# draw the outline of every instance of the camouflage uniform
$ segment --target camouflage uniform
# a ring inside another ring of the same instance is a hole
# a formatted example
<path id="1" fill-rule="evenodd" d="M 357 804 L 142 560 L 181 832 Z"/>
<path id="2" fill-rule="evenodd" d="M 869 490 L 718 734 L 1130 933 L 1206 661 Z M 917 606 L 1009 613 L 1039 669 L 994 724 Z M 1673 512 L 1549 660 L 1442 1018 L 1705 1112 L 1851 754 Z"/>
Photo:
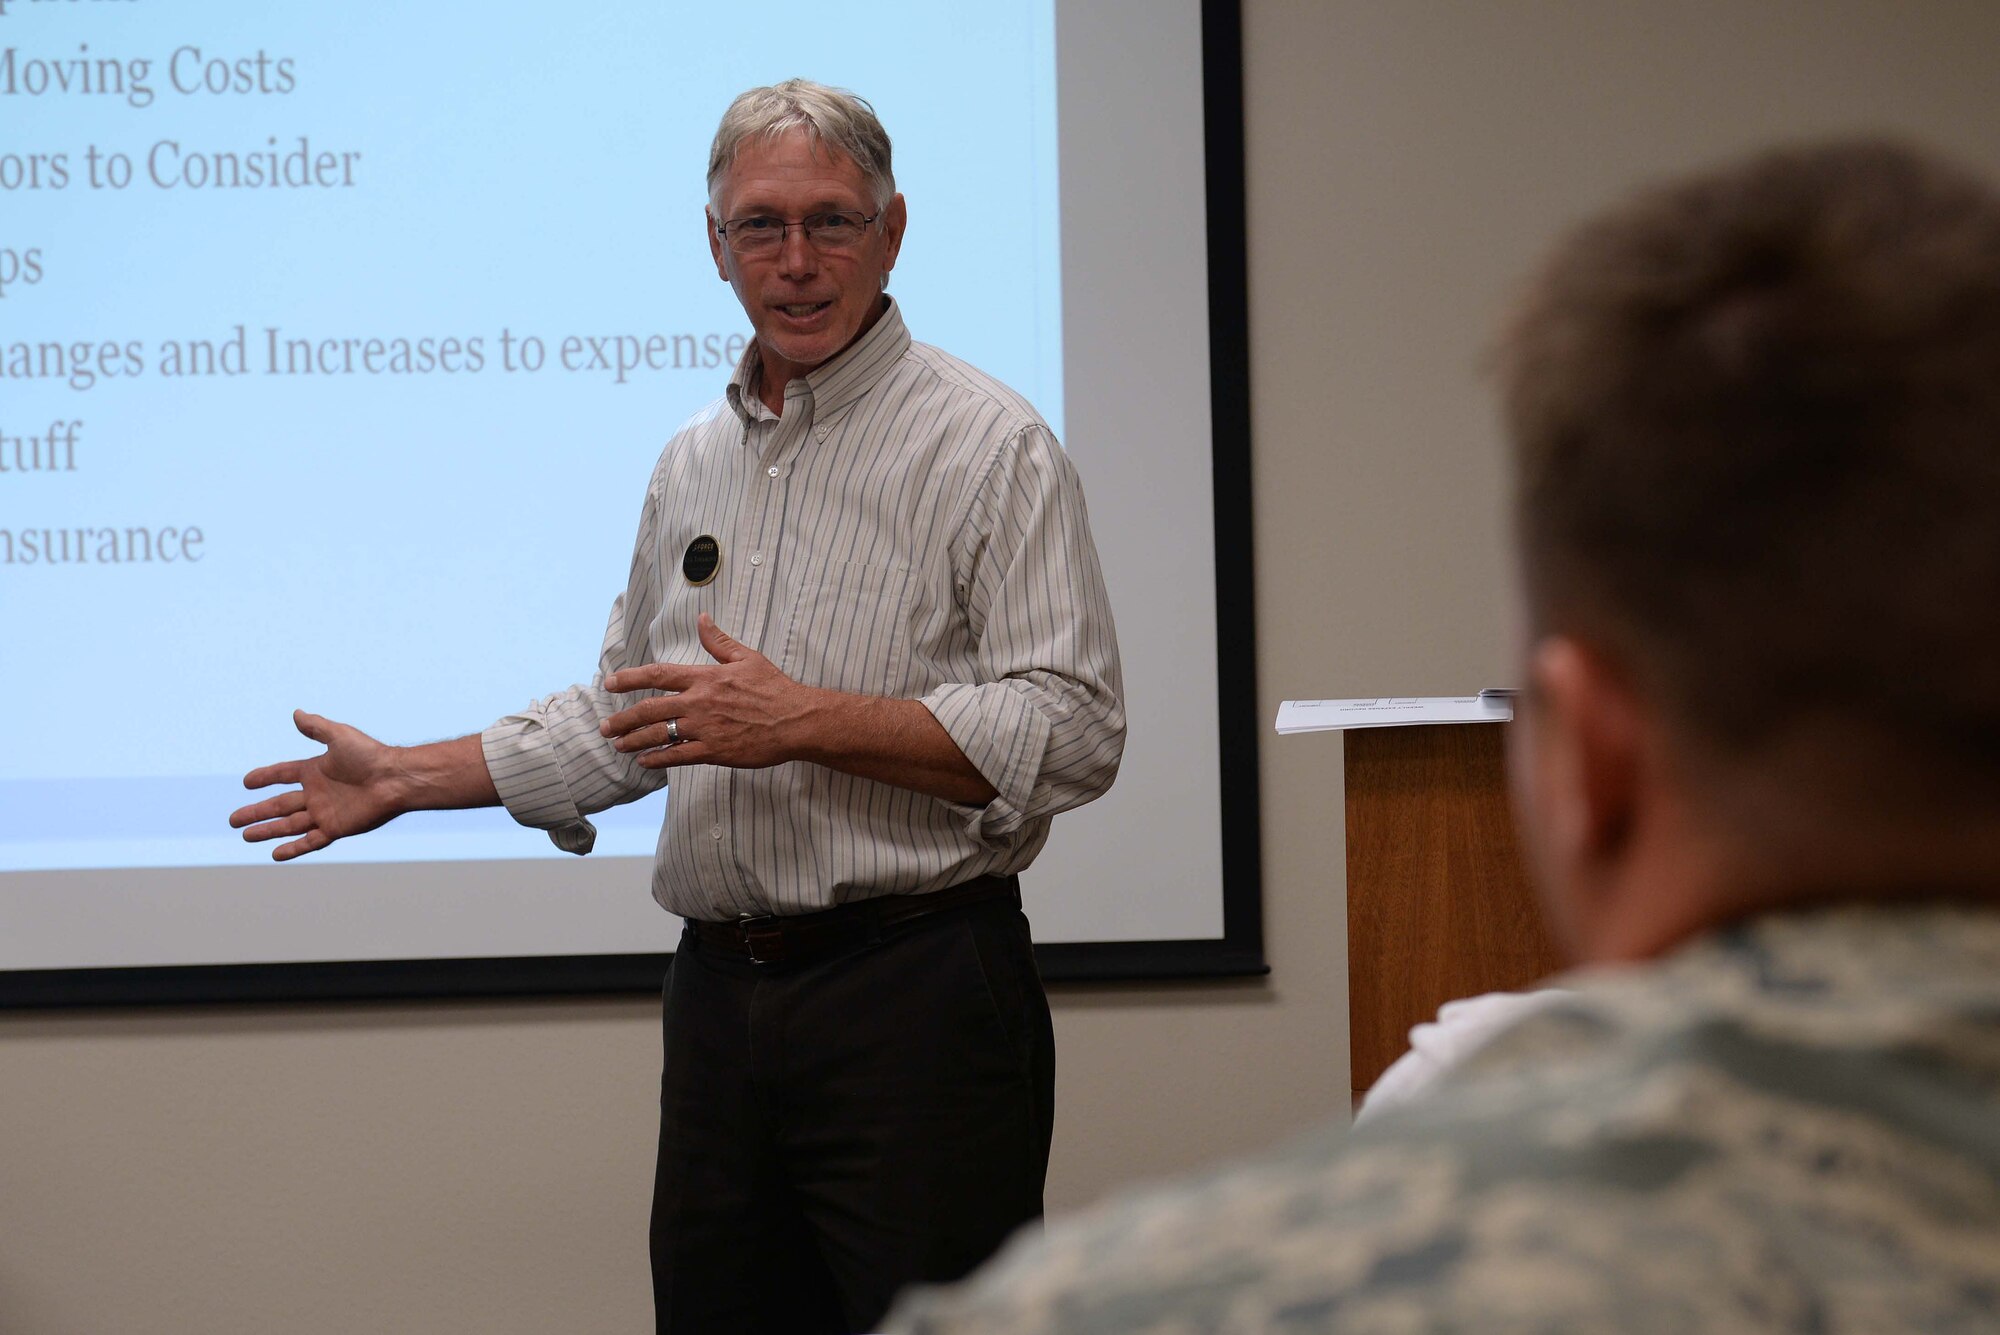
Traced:
<path id="1" fill-rule="evenodd" d="M 1349 1135 L 1333 1127 L 1270 1155 L 1100 1209 L 1016 1242 L 966 1286 L 910 1295 L 892 1315 L 891 1329 L 921 1335 L 1366 1331 L 2000 1331 L 2000 912 L 1928 908 L 1835 910 L 1770 917 L 1702 939 L 1654 966 L 1570 978 L 1580 995 L 1508 1029 L 1414 1104 Z"/>

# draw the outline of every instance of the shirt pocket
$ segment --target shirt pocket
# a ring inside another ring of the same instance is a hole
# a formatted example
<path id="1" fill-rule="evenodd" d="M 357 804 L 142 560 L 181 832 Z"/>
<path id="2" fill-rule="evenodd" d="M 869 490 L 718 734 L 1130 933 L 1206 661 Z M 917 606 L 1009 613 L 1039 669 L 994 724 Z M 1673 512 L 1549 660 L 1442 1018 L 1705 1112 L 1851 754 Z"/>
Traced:
<path id="1" fill-rule="evenodd" d="M 779 667 L 791 678 L 806 685 L 874 696 L 893 695 L 906 676 L 910 651 L 909 607 L 913 592 L 913 573 L 903 568 L 864 564 L 839 563 L 820 568 L 798 585 L 787 621 Z"/>

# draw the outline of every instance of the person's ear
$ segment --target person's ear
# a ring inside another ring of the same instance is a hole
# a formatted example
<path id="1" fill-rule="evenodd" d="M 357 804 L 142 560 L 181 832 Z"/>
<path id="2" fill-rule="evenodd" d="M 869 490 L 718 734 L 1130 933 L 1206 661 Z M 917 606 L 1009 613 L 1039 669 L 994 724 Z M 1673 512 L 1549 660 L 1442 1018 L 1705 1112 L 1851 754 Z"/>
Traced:
<path id="1" fill-rule="evenodd" d="M 1563 635 L 1541 640 L 1530 652 L 1522 741 L 1515 775 L 1525 840 L 1556 929 L 1573 950 L 1588 952 L 1593 925 L 1601 921 L 1627 878 L 1645 792 L 1647 734 L 1642 711 L 1625 678 L 1607 658 L 1588 645 Z"/>
<path id="2" fill-rule="evenodd" d="M 884 208 L 883 227 L 885 238 L 884 256 L 882 267 L 885 278 L 895 265 L 907 223 L 907 211 L 904 196 L 898 191 Z"/>
<path id="3" fill-rule="evenodd" d="M 730 281 L 725 258 L 724 239 L 717 230 L 717 221 L 710 209 L 704 208 L 705 229 L 710 250 L 720 278 L 726 282 Z"/>

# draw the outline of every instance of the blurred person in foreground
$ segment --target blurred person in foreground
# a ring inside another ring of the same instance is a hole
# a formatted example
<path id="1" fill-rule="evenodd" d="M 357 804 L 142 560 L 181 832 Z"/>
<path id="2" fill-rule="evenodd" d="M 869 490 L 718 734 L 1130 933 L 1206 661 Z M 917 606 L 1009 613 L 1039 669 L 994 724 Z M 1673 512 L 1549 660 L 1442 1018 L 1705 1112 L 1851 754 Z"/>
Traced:
<path id="1" fill-rule="evenodd" d="M 1564 980 L 1576 993 L 1519 1021 L 1462 1062 L 1424 1098 L 1346 1137 L 1336 1126 L 1262 1158 L 1115 1204 L 1012 1246 L 964 1287 L 916 1293 L 890 1323 L 900 1333 L 1392 1330 L 2000 1330 L 2000 197 L 1986 180 L 1894 143 L 1842 142 L 1769 153 L 1652 190 L 1586 224 L 1560 244 L 1503 340 L 1500 359 L 1529 635 L 1510 777 L 1548 915 L 1582 970 Z"/>

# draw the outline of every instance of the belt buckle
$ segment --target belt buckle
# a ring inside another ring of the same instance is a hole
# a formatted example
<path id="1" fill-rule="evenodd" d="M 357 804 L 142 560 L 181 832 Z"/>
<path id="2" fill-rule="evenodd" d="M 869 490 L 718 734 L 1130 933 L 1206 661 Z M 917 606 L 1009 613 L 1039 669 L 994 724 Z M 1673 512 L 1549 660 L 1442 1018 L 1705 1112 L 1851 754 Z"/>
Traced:
<path id="1" fill-rule="evenodd" d="M 752 962 L 761 965 L 782 963 L 784 956 L 784 940 L 780 918 L 774 915 L 743 915 L 734 921 L 739 937 Z"/>

